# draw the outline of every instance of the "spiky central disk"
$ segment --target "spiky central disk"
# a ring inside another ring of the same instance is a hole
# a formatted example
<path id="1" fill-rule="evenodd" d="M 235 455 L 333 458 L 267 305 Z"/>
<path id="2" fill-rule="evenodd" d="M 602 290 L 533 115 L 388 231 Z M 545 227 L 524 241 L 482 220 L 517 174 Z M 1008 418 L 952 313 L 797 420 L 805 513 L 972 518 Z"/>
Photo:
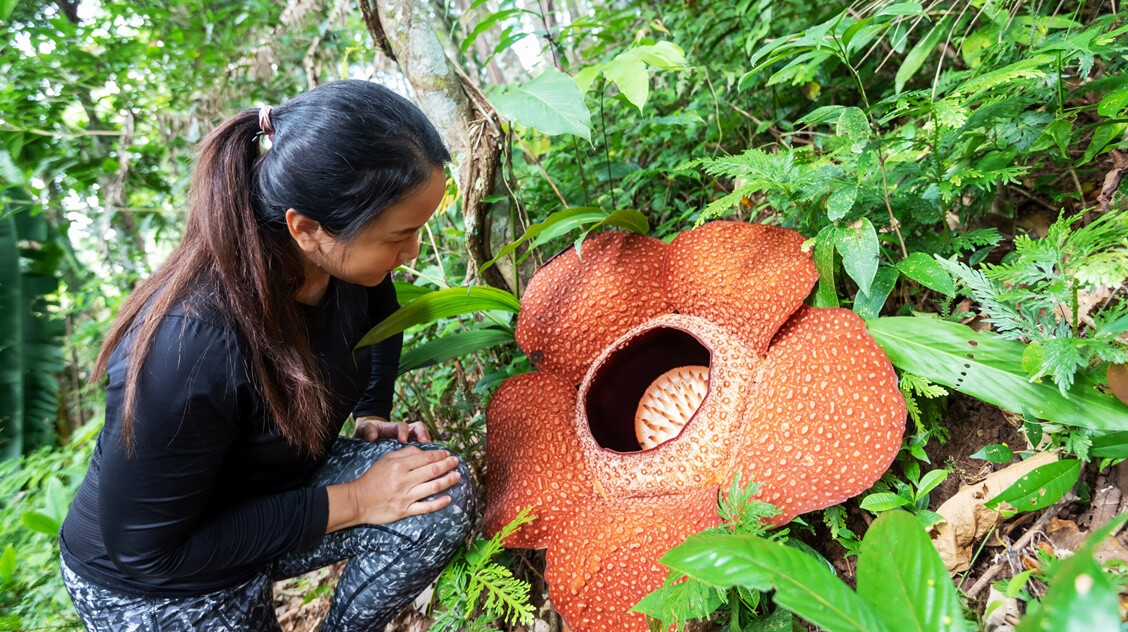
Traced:
<path id="1" fill-rule="evenodd" d="M 642 450 L 651 449 L 677 436 L 699 407 L 708 390 L 709 367 L 693 365 L 674 368 L 661 375 L 651 383 L 640 400 L 635 416 L 635 432 Z"/>

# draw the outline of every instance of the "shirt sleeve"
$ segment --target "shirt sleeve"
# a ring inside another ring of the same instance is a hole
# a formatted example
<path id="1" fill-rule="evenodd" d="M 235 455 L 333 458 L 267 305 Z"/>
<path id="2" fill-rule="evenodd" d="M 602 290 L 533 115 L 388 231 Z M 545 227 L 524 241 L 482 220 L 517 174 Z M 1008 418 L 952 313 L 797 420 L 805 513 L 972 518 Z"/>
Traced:
<path id="1" fill-rule="evenodd" d="M 397 376 L 403 342 L 403 334 L 399 333 L 371 346 L 371 372 L 369 384 L 353 411 L 355 417 L 374 415 L 389 419 L 391 414 L 395 380 Z M 395 289 L 390 275 L 382 282 L 368 291 L 369 301 L 369 313 L 372 320 L 370 326 L 375 326 L 400 307 L 396 297 Z"/>
<path id="2" fill-rule="evenodd" d="M 312 547 L 324 533 L 328 519 L 328 497 L 324 488 L 303 488 L 231 502 L 220 500 L 222 464 L 239 435 L 240 421 L 252 414 L 252 388 L 232 333 L 197 319 L 167 316 L 157 332 L 137 383 L 131 450 L 122 441 L 120 423 L 121 404 L 130 340 L 123 341 L 110 364 L 106 427 L 103 432 L 99 494 L 101 531 L 108 554 L 121 571 L 134 578 L 189 578 L 219 570 L 244 568 L 276 558 L 283 553 Z"/>

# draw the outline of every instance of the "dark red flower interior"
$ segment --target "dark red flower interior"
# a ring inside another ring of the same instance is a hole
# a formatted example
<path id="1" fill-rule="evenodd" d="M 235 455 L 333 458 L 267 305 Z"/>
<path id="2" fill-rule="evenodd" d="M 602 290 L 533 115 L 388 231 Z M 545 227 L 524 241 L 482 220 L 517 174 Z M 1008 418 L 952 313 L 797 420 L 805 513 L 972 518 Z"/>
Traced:
<path id="1" fill-rule="evenodd" d="M 600 447 L 618 452 L 636 452 L 642 449 L 636 436 L 634 423 L 636 410 L 645 391 L 662 374 L 674 368 L 693 365 L 711 366 L 711 353 L 696 337 L 682 330 L 665 327 L 657 327 L 643 332 L 609 355 L 594 373 L 584 404 L 592 436 Z"/>

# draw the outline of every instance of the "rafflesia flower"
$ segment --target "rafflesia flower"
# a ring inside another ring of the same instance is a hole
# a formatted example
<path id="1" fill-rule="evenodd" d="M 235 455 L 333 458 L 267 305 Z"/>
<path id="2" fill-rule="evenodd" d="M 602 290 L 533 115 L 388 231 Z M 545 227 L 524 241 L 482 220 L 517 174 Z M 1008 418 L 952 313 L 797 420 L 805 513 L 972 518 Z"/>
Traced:
<path id="1" fill-rule="evenodd" d="M 810 255 L 802 250 L 803 236 L 789 229 L 718 220 L 680 234 L 669 244 L 647 236 L 618 232 L 600 233 L 549 261 L 529 281 L 515 337 L 538 371 L 510 378 L 501 385 L 487 410 L 488 470 L 486 532 L 493 534 L 529 505 L 538 517 L 506 542 L 511 547 L 548 548 L 546 575 L 553 604 L 575 632 L 647 630 L 644 615 L 628 612 L 639 599 L 660 586 L 666 574 L 657 560 L 689 535 L 718 524 L 717 494 L 737 474 L 762 484 L 758 497 L 782 511 L 773 521 L 779 525 L 799 514 L 836 504 L 867 489 L 888 468 L 900 446 L 907 411 L 890 363 L 854 312 L 835 308 L 812 308 L 802 304 L 818 277 Z"/>

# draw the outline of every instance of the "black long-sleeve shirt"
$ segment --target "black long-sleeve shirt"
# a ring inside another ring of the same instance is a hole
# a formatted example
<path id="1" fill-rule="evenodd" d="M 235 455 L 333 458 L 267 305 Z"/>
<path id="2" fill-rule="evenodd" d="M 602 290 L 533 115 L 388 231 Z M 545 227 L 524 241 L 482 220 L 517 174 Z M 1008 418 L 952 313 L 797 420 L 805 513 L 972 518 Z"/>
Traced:
<path id="1" fill-rule="evenodd" d="M 242 339 L 223 315 L 189 297 L 193 309 L 177 306 L 162 320 L 137 383 L 132 453 L 127 454 L 120 430 L 125 376 L 131 361 L 132 337 L 128 335 L 109 358 L 105 425 L 98 440 L 89 469 L 60 531 L 62 554 L 67 565 L 88 581 L 130 593 L 158 596 L 175 596 L 208 592 L 244 581 L 280 554 L 312 547 L 326 531 L 329 501 L 325 488 L 303 486 L 324 459 L 304 456 L 284 441 L 254 384 Z M 326 448 L 340 431 L 349 414 L 389 416 L 402 335 L 353 352 L 354 346 L 370 328 L 398 307 L 390 278 L 371 289 L 332 279 L 321 304 L 304 309 L 311 345 L 319 362 L 332 411 Z"/>

